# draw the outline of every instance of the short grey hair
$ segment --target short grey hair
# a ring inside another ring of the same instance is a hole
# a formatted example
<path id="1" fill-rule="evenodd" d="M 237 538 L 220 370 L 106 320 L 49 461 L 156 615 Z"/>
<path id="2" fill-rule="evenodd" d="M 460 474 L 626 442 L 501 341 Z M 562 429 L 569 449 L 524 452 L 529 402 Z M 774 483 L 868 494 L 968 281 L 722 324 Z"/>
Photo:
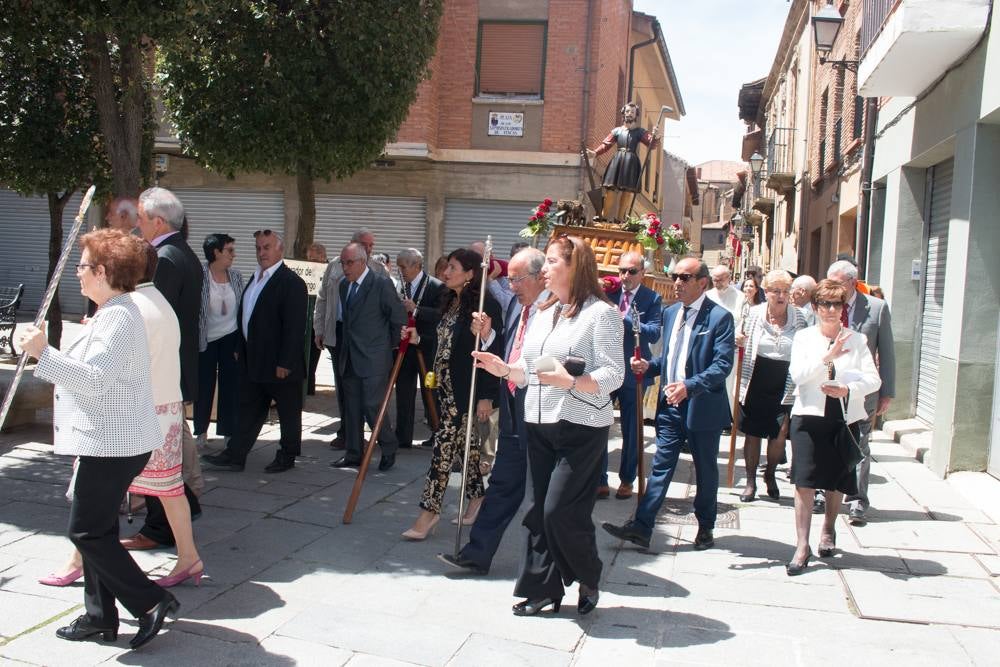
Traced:
<path id="1" fill-rule="evenodd" d="M 724 273 L 726 275 L 731 276 L 731 270 L 727 265 L 723 264 L 719 264 L 714 267 L 710 270 L 710 274 L 720 274 Z"/>
<path id="2" fill-rule="evenodd" d="M 397 253 L 397 263 L 409 267 L 417 265 L 423 266 L 423 255 L 417 248 L 406 248 Z"/>
<path id="3" fill-rule="evenodd" d="M 850 262 L 845 260 L 839 260 L 831 264 L 827 272 L 827 278 L 832 278 L 834 274 L 840 274 L 849 279 L 856 280 L 858 277 L 858 270 L 856 266 Z"/>
<path id="4" fill-rule="evenodd" d="M 374 240 L 374 234 L 369 228 L 362 227 L 353 234 L 351 238 L 351 242 L 357 243 L 361 243 L 363 238 L 366 236 L 371 236 Z"/>
<path id="5" fill-rule="evenodd" d="M 539 274 L 545 262 L 545 254 L 537 248 L 526 247 L 518 251 L 511 259 L 512 262 L 515 258 L 523 259 L 527 264 L 527 269 L 530 274 Z"/>
<path id="6" fill-rule="evenodd" d="M 185 214 L 183 205 L 174 193 L 164 188 L 154 187 L 142 192 L 139 197 L 139 201 L 145 209 L 147 216 L 154 217 L 161 217 L 174 231 L 180 231 L 183 225 Z"/>
<path id="7" fill-rule="evenodd" d="M 129 198 L 118 198 L 113 203 L 113 214 L 121 216 L 125 216 L 135 222 L 138 214 L 136 201 Z"/>
<path id="8" fill-rule="evenodd" d="M 642 271 L 646 271 L 646 266 L 645 259 L 641 253 L 633 251 L 629 251 L 624 253 L 619 257 L 618 264 L 621 265 L 622 261 L 629 257 L 636 259 L 640 265 Z"/>
<path id="9" fill-rule="evenodd" d="M 367 263 L 368 259 L 367 253 L 364 247 L 360 242 L 353 241 L 344 246 L 343 251 L 354 251 L 354 255 L 353 259 L 360 259 Z"/>
<path id="10" fill-rule="evenodd" d="M 791 289 L 803 289 L 810 295 L 815 291 L 817 284 L 815 280 L 812 276 L 803 274 L 794 279 L 791 286 Z"/>

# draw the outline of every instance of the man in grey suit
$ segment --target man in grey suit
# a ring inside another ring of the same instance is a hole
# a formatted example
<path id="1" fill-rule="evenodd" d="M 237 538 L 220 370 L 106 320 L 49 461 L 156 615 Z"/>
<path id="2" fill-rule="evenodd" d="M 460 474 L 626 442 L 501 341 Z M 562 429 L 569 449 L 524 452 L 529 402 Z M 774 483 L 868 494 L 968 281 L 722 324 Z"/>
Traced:
<path id="1" fill-rule="evenodd" d="M 368 257 L 363 244 L 352 242 L 341 251 L 340 260 L 344 276 L 338 285 L 342 316 L 342 336 L 338 343 L 337 365 L 343 382 L 343 394 L 346 455 L 331 465 L 340 468 L 360 465 L 363 452 L 362 440 L 364 420 L 373 426 L 385 391 L 392 361 L 392 349 L 397 346 L 408 316 L 389 278 L 368 268 Z M 390 424 L 385 424 L 380 435 L 381 457 L 378 470 L 389 470 L 394 464 L 398 442 Z"/>
<path id="2" fill-rule="evenodd" d="M 847 291 L 845 296 L 846 302 L 842 319 L 845 325 L 866 335 L 870 352 L 877 362 L 881 379 L 880 389 L 866 397 L 865 405 L 869 418 L 860 425 L 861 438 L 860 442 L 864 457 L 857 467 L 858 494 L 845 499 L 850 505 L 849 515 L 852 525 L 863 525 L 866 520 L 865 515 L 870 505 L 868 495 L 871 457 L 869 442 L 873 416 L 885 414 L 894 395 L 895 368 L 894 345 L 889 308 L 885 301 L 862 293 L 857 290 L 858 269 L 851 261 L 838 260 L 829 267 L 826 277 L 840 283 Z"/>

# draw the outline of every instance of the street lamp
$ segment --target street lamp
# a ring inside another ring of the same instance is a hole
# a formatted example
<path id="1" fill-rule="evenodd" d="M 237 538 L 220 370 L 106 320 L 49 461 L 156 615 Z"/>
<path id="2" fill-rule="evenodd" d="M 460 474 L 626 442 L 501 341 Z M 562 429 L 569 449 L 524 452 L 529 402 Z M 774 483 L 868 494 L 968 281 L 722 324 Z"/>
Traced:
<path id="1" fill-rule="evenodd" d="M 827 60 L 825 56 L 831 52 L 844 19 L 833 6 L 831 0 L 818 13 L 813 16 L 811 21 L 813 25 L 815 49 L 820 54 L 819 59 L 820 64 L 829 64 L 834 67 L 838 67 L 857 72 L 858 60 Z"/>
<path id="2" fill-rule="evenodd" d="M 755 151 L 750 158 L 749 161 L 752 173 L 754 178 L 759 178 L 765 159 L 759 153 Z"/>

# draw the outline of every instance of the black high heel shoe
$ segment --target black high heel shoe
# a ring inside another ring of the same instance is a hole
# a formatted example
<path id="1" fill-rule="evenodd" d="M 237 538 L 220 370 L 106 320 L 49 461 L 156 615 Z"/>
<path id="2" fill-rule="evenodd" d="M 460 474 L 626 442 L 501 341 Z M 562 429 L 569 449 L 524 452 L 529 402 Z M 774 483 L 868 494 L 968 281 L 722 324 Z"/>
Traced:
<path id="1" fill-rule="evenodd" d="M 819 557 L 824 558 L 833 556 L 836 549 L 836 534 L 834 533 L 829 536 L 828 541 L 823 538 L 821 538 L 818 550 Z"/>
<path id="2" fill-rule="evenodd" d="M 739 500 L 742 502 L 751 502 L 755 499 L 757 490 L 755 485 L 753 486 L 748 485 L 745 489 L 744 492 L 739 495 Z"/>
<path id="3" fill-rule="evenodd" d="M 773 499 L 780 499 L 780 491 L 775 479 L 775 474 L 773 470 L 769 472 L 765 472 L 764 479 L 766 486 L 766 492 L 768 496 Z"/>
<path id="4" fill-rule="evenodd" d="M 599 591 L 596 589 L 590 589 L 584 586 L 580 586 L 580 591 L 578 601 L 577 610 L 580 615 L 586 615 L 595 609 L 599 600 Z"/>
<path id="5" fill-rule="evenodd" d="M 161 602 L 151 610 L 138 618 L 138 631 L 130 642 L 131 649 L 137 649 L 151 641 L 160 631 L 168 615 L 175 618 L 181 605 L 170 592 L 164 590 L 165 596 Z"/>
<path id="6" fill-rule="evenodd" d="M 793 560 L 786 564 L 786 574 L 789 576 L 796 576 L 801 574 L 805 570 L 812 555 L 811 548 L 807 553 L 805 558 L 799 563 L 797 563 Z"/>
<path id="7" fill-rule="evenodd" d="M 101 635 L 101 639 L 106 642 L 113 642 L 117 640 L 118 628 L 101 628 L 94 625 L 88 616 L 84 614 L 73 620 L 69 625 L 56 629 L 56 635 L 60 638 L 72 641 L 81 641 L 97 635 Z"/>
<path id="8" fill-rule="evenodd" d="M 536 600 L 528 599 L 514 605 L 512 608 L 514 615 L 521 616 L 535 616 L 551 604 L 553 613 L 558 613 L 560 609 L 562 598 L 551 599 L 550 598 Z"/>

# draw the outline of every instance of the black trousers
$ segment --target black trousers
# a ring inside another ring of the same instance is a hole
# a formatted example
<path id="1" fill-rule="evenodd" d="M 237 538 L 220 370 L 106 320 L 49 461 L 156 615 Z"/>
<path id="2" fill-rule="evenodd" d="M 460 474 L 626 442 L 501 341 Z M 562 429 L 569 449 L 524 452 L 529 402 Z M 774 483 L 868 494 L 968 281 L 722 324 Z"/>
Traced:
<path id="1" fill-rule="evenodd" d="M 255 382 L 244 379 L 240 392 L 239 420 L 236 431 L 227 444 L 226 450 L 233 461 L 243 463 L 256 442 L 266 420 L 272 400 L 276 403 L 280 426 L 280 449 L 276 458 L 292 460 L 301 453 L 301 433 L 303 398 L 301 381 L 267 382 Z"/>
<path id="2" fill-rule="evenodd" d="M 514 595 L 531 599 L 562 598 L 565 586 L 577 581 L 593 589 L 598 588 L 603 564 L 598 556 L 592 513 L 596 500 L 595 490 L 602 472 L 602 458 L 607 446 L 609 427 L 592 427 L 561 421 L 554 424 L 527 424 L 529 472 L 533 488 L 533 502 L 522 523 L 528 530 L 527 546 L 521 573 L 515 587 Z"/>
<path id="3" fill-rule="evenodd" d="M 339 371 L 338 360 L 338 347 L 332 346 L 326 346 L 329 352 L 332 360 L 335 388 L 335 397 L 337 402 L 338 414 L 340 421 L 338 428 L 338 435 L 343 437 L 345 425 L 344 390 L 343 380 Z M 341 331 L 341 323 L 338 321 L 337 326 L 338 338 Z"/>
<path id="4" fill-rule="evenodd" d="M 175 546 L 175 539 L 165 511 L 159 497 L 153 496 L 144 496 L 146 505 L 146 516 L 144 524 L 138 532 L 162 545 Z M 192 518 L 201 513 L 200 501 L 185 482 L 184 487 L 185 495 L 189 505 Z"/>
<path id="5" fill-rule="evenodd" d="M 148 453 L 130 457 L 80 457 L 69 521 L 68 536 L 81 555 L 83 561 L 85 606 L 87 614 L 96 626 L 104 628 L 118 628 L 117 599 L 134 616 L 139 617 L 161 602 L 165 596 L 164 590 L 147 577 L 119 541 L 119 521 L 118 510 L 129 484 L 143 469 L 151 455 Z"/>
<path id="6" fill-rule="evenodd" d="M 412 446 L 413 438 L 415 411 L 415 392 L 424 387 L 424 378 L 420 372 L 417 356 L 417 348 L 411 344 L 401 365 L 396 382 L 396 437 L 400 446 Z M 429 415 L 429 406 L 425 395 L 421 391 L 425 415 Z"/>
<path id="7" fill-rule="evenodd" d="M 527 476 L 527 443 L 526 424 L 523 419 L 524 389 L 518 389 L 516 396 L 512 396 L 504 383 L 499 399 L 500 407 L 499 435 L 497 451 L 482 507 L 470 531 L 469 542 L 461 549 L 460 556 L 476 563 L 481 568 L 489 570 L 504 533 L 510 522 L 517 513 L 524 499 Z"/>
<path id="8" fill-rule="evenodd" d="M 343 399 L 344 405 L 343 421 L 347 458 L 361 460 L 366 442 L 364 438 L 364 423 L 373 428 L 384 397 L 388 380 L 388 373 L 362 377 L 358 376 L 349 359 L 342 375 L 344 391 Z M 398 444 L 393 428 L 387 416 L 383 423 L 378 442 L 383 455 L 391 455 L 396 453 Z"/>
<path id="9" fill-rule="evenodd" d="M 239 394 L 239 366 L 234 356 L 239 340 L 239 330 L 208 343 L 205 351 L 199 353 L 198 368 L 198 398 L 194 403 L 193 413 L 194 435 L 200 435 L 207 432 L 215 395 L 216 380 L 218 376 L 218 402 L 216 432 L 218 436 L 231 436 L 236 429 Z"/>

